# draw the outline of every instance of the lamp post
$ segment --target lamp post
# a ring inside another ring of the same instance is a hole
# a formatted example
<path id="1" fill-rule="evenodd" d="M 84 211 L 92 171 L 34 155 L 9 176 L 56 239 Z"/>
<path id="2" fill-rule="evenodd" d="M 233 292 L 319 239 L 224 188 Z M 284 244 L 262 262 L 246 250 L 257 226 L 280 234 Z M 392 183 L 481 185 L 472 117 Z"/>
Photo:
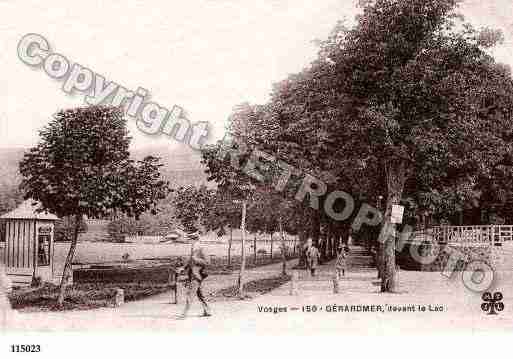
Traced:
<path id="1" fill-rule="evenodd" d="M 242 203 L 242 207 L 241 230 L 242 234 L 241 253 L 241 264 L 237 283 L 237 287 L 238 295 L 240 299 L 244 299 L 245 295 L 243 285 L 244 278 L 246 257 L 245 254 L 246 228 L 246 222 L 247 204 L 248 200 L 251 196 L 251 192 L 256 187 L 250 184 L 240 186 L 240 189 L 244 192 L 243 199 L 233 201 L 236 203 Z"/>
<path id="2" fill-rule="evenodd" d="M 244 274 L 245 270 L 245 241 L 246 233 L 245 232 L 246 224 L 247 200 L 246 199 L 242 200 L 234 200 L 234 203 L 242 203 L 241 224 L 241 232 L 242 236 L 241 243 L 241 262 L 237 284 L 237 292 L 238 296 L 242 299 L 244 298 L 243 281 Z"/>

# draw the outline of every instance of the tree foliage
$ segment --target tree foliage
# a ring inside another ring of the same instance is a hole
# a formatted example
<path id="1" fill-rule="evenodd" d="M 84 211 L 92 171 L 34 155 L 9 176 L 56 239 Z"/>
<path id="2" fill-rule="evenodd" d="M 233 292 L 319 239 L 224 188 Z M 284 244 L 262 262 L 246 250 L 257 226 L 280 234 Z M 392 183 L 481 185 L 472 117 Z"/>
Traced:
<path id="1" fill-rule="evenodd" d="M 61 217 L 72 215 L 86 215 L 91 218 L 98 218 L 109 215 L 114 210 L 136 217 L 149 210 L 154 210 L 156 200 L 164 197 L 167 193 L 167 185 L 160 177 L 158 159 L 150 156 L 136 163 L 130 159 L 128 150 L 130 141 L 126 127 L 126 122 L 118 108 L 98 107 L 89 107 L 59 111 L 48 126 L 40 132 L 41 139 L 38 145 L 26 153 L 20 165 L 20 171 L 23 177 L 22 187 L 25 191 L 25 197 L 40 201 L 44 208 Z"/>
<path id="2" fill-rule="evenodd" d="M 182 187 L 176 190 L 173 202 L 175 207 L 176 217 L 180 222 L 186 232 L 191 232 L 204 231 L 206 220 L 208 213 L 212 208 L 215 200 L 214 195 L 214 191 L 204 186 L 197 188 L 193 186 L 189 186 L 187 187 Z"/>
<path id="3" fill-rule="evenodd" d="M 427 212 L 439 220 L 451 217 L 456 210 L 504 200 L 512 193 L 503 189 L 510 187 L 513 143 L 513 90 L 510 69 L 496 62 L 487 50 L 503 40 L 501 32 L 489 28 L 475 29 L 458 13 L 458 0 L 371 0 L 360 2 L 362 11 L 354 27 L 349 28 L 341 21 L 326 40 L 320 42 L 319 56 L 310 66 L 275 85 L 269 102 L 263 105 L 243 104 L 235 108 L 228 127 L 228 136 L 232 141 L 229 148 L 243 153 L 219 158 L 220 148 L 207 150 L 204 157 L 210 176 L 223 189 L 247 187 L 248 182 L 254 185 L 263 205 L 273 203 L 268 179 L 273 178 L 275 168 L 271 165 L 269 176 L 255 183 L 243 170 L 249 159 L 246 149 L 271 152 L 275 163 L 282 161 L 292 166 L 303 175 L 310 173 L 326 185 L 327 191 L 342 190 L 351 193 L 357 203 L 377 203 L 381 195 L 386 199 L 382 234 L 384 265 L 380 270 L 383 291 L 394 291 L 395 241 L 388 237 L 392 204 L 402 203 L 414 214 Z M 338 223 L 319 211 L 313 211 L 296 203 L 292 215 L 311 226 L 310 236 L 316 240 L 348 229 L 348 222 Z M 297 190 L 301 177 L 292 176 L 287 187 L 278 193 L 285 204 Z M 260 213 L 258 221 L 262 222 L 267 213 Z M 282 207 L 272 205 L 271 213 Z"/>
<path id="4" fill-rule="evenodd" d="M 66 260 L 58 303 L 62 305 L 80 228 L 80 224 L 85 216 L 92 218 L 101 218 L 118 212 L 137 218 L 146 211 L 155 212 L 158 201 L 166 197 L 168 190 L 167 183 L 160 178 L 158 159 L 150 156 L 136 162 L 129 158 L 129 138 L 125 121 L 119 108 L 94 106 L 59 111 L 45 128 L 41 130 L 39 143 L 26 154 L 20 164 L 20 172 L 23 177 L 22 186 L 25 198 L 31 198 L 42 203 L 42 208 L 61 217 L 72 217 L 75 225 L 71 246 Z"/>

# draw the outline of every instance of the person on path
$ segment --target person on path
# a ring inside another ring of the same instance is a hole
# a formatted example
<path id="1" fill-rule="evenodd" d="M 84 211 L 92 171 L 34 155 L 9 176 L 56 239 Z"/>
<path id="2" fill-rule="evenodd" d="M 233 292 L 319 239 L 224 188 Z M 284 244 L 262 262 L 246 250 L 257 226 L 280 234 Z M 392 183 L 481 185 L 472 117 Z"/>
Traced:
<path id="1" fill-rule="evenodd" d="M 319 264 L 320 254 L 317 248 L 309 242 L 311 244 L 310 245 L 306 251 L 307 267 L 309 270 L 310 268 L 310 273 L 312 277 L 315 276 L 315 272 L 318 265 Z"/>
<path id="2" fill-rule="evenodd" d="M 337 277 L 345 276 L 345 272 L 347 267 L 347 261 L 346 263 L 347 254 L 346 247 L 339 246 L 337 249 L 337 257 L 335 267 L 337 275 Z"/>
<path id="3" fill-rule="evenodd" d="M 308 254 L 309 249 L 312 245 L 312 241 L 311 239 L 307 239 L 305 244 L 303 245 L 301 254 L 304 258 L 305 264 L 305 270 L 308 272 L 310 272 L 310 264 L 309 262 L 307 252 Z"/>
<path id="4" fill-rule="evenodd" d="M 349 248 L 349 246 L 353 245 L 352 229 L 349 229 L 348 238 L 346 243 L 346 247 Z"/>
<path id="5" fill-rule="evenodd" d="M 211 316 L 210 309 L 206 301 L 202 291 L 202 287 L 203 282 L 208 275 L 206 272 L 206 267 L 208 263 L 207 258 L 202 247 L 199 242 L 199 235 L 195 234 L 188 236 L 192 241 L 190 255 L 184 269 L 187 276 L 186 289 L 186 294 L 185 307 L 183 312 L 179 319 L 185 319 L 188 313 L 195 296 L 197 297 L 203 308 L 203 316 Z"/>
<path id="6" fill-rule="evenodd" d="M 11 289 L 11 282 L 7 276 L 5 272 L 2 264 L 0 264 L 0 329 L 7 328 L 9 320 L 13 319 L 12 318 L 13 312 L 8 298 L 8 294 Z"/>

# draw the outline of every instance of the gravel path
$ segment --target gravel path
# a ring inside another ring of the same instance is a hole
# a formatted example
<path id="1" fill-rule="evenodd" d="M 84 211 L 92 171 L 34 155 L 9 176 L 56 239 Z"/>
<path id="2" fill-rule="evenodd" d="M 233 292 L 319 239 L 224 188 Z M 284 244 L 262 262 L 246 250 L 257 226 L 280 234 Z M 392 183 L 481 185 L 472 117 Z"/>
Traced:
<path id="1" fill-rule="evenodd" d="M 481 310 L 481 296 L 466 289 L 462 281 L 460 272 L 449 279 L 436 272 L 399 271 L 400 294 L 379 294 L 375 270 L 369 267 L 369 258 L 362 249 L 354 248 L 346 277 L 340 280 L 340 293 L 333 294 L 332 272 L 333 262 L 320 266 L 318 278 L 310 278 L 305 271 L 298 271 L 299 279 L 295 285 L 298 294 L 291 295 L 291 282 L 267 294 L 258 296 L 251 300 L 212 303 L 213 317 L 205 318 L 193 315 L 185 320 L 177 320 L 176 315 L 180 313 L 182 306 L 169 304 L 169 295 L 156 296 L 139 302 L 128 303 L 117 309 L 106 308 L 83 312 L 49 313 L 26 313 L 18 315 L 18 319 L 10 328 L 25 330 L 90 330 L 94 331 L 117 330 L 133 330 L 224 333 L 302 334 L 327 332 L 331 333 L 372 334 L 399 333 L 404 334 L 423 333 L 439 333 L 513 331 L 513 262 L 508 250 L 497 276 L 493 290 L 503 292 L 505 309 L 497 315 L 488 315 Z M 280 263 L 248 272 L 248 280 L 280 273 Z M 221 278 L 209 277 L 208 291 L 234 283 L 235 274 Z M 201 313 L 199 305 L 195 304 L 190 313 Z"/>

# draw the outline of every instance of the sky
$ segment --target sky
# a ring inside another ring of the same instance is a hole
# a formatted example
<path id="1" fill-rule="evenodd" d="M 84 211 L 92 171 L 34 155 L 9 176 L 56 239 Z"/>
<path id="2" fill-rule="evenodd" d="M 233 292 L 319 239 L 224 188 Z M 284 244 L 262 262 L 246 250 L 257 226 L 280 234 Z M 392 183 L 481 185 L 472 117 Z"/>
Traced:
<path id="1" fill-rule="evenodd" d="M 28 147 L 37 143 L 39 130 L 47 124 L 54 113 L 60 109 L 84 105 L 83 95 L 68 95 L 61 90 L 62 82 L 50 78 L 43 69 L 30 68 L 17 57 L 17 44 L 26 33 L 39 33 L 48 40 L 53 51 L 102 75 L 107 79 L 134 90 L 141 86 L 151 93 L 151 100 L 170 109 L 177 104 L 185 109 L 191 122 L 207 121 L 211 126 L 213 139 L 222 137 L 226 121 L 233 107 L 241 102 L 263 103 L 267 100 L 273 84 L 302 69 L 314 59 L 317 50 L 312 40 L 325 38 L 339 19 L 353 19 L 357 12 L 354 0 L 198 0 L 157 2 L 153 1 L 32 1 L 0 0 L 0 79 L 4 85 L 0 87 L 0 147 Z M 506 43 L 494 50 L 497 60 L 513 65 L 513 2 L 509 0 L 466 0 L 460 10 L 474 25 L 503 29 Z M 129 120 L 129 125 L 134 147 L 153 145 L 174 147 L 181 144 L 164 135 L 145 136 Z"/>

